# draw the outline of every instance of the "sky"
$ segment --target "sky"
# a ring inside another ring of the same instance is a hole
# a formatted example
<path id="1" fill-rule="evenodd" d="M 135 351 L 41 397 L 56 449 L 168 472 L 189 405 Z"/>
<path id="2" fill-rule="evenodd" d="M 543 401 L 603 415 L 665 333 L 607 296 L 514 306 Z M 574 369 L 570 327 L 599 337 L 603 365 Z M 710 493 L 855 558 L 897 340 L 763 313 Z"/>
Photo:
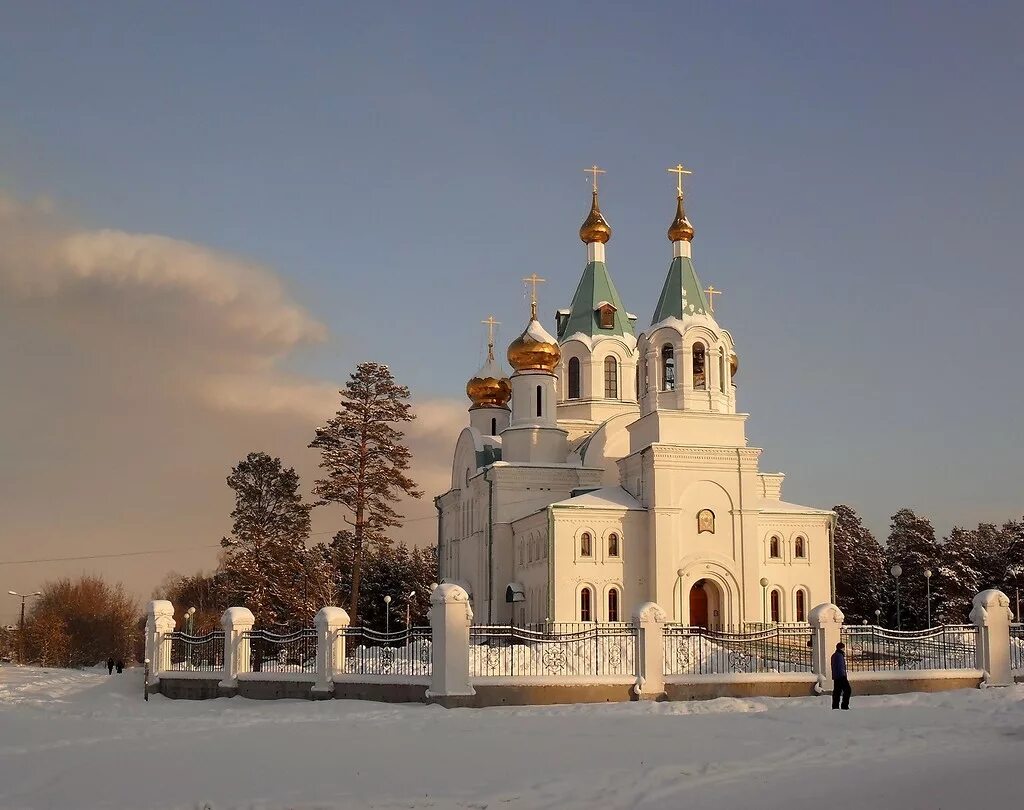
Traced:
<path id="1" fill-rule="evenodd" d="M 166 574 L 211 568 L 233 504 L 223 478 L 246 451 L 265 449 L 298 469 L 308 490 L 318 463 L 307 442 L 336 406 L 336 392 L 359 360 L 384 361 L 411 390 L 419 419 L 408 433 L 425 499 L 405 505 L 407 542 L 433 542 L 432 496 L 447 488 L 449 455 L 465 415 L 464 385 L 485 357 L 484 317 L 500 320 L 499 347 L 516 337 L 529 315 L 521 277 L 538 272 L 544 323 L 569 302 L 586 260 L 577 230 L 590 205 L 585 166 L 602 165 L 601 204 L 613 230 L 607 262 L 626 306 L 648 324 L 672 254 L 664 232 L 674 214 L 674 163 L 689 165 L 687 210 L 696 230 L 693 258 L 702 281 L 723 290 L 715 314 L 738 342 L 738 399 L 764 470 L 786 471 L 785 499 L 817 506 L 850 503 L 882 537 L 895 510 L 908 505 L 931 519 L 939 530 L 1020 516 L 1024 442 L 1019 414 L 1024 388 L 1015 353 L 1024 341 L 1020 260 L 1024 55 L 1018 43 L 1024 9 L 1019 3 L 700 3 L 347 3 L 34 3 L 0 11 L 0 587 L 32 591 L 54 576 L 101 573 L 144 598 Z M 322 540 L 338 528 L 339 515 L 321 509 L 313 529 Z M 16 599 L 0 605 L 0 622 L 14 615 Z"/>

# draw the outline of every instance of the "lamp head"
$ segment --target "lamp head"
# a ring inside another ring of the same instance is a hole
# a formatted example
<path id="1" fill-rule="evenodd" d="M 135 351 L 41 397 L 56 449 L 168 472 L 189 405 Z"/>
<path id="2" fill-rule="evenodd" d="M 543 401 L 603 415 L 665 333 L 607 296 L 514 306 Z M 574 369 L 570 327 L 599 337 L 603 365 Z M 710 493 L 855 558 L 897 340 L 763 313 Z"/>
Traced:
<path id="1" fill-rule="evenodd" d="M 390 595 L 385 595 L 384 600 L 385 604 L 389 604 L 392 600 Z"/>
<path id="2" fill-rule="evenodd" d="M 897 578 L 901 575 L 903 571 L 902 567 L 898 564 L 895 564 L 891 567 L 890 572 L 893 576 Z"/>
<path id="3" fill-rule="evenodd" d="M 933 573 L 931 569 L 926 569 L 924 572 L 925 578 L 930 579 Z"/>

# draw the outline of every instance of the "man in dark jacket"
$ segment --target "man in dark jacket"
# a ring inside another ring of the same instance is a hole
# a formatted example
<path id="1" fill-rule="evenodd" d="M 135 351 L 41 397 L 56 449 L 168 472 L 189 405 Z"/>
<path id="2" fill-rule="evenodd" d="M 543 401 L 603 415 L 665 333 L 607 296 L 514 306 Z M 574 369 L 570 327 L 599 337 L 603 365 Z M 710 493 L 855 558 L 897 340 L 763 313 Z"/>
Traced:
<path id="1" fill-rule="evenodd" d="M 845 654 L 845 645 L 841 642 L 836 645 L 836 650 L 831 657 L 831 669 L 834 686 L 832 694 L 832 709 L 848 710 L 852 689 L 848 677 Z"/>
<path id="2" fill-rule="evenodd" d="M 114 667 L 115 663 L 114 658 L 110 657 L 107 662 L 108 674 L 112 674 Z"/>
<path id="3" fill-rule="evenodd" d="M 119 659 L 116 663 L 116 670 L 118 674 L 122 673 L 124 669 L 124 661 Z"/>

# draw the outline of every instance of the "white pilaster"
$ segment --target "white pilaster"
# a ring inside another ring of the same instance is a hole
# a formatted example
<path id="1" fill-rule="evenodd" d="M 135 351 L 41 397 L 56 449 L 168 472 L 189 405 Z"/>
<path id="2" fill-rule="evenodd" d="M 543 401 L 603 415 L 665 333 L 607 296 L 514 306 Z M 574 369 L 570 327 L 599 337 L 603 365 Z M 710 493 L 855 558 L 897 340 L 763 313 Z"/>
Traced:
<path id="1" fill-rule="evenodd" d="M 171 665 L 171 655 L 170 640 L 166 635 L 174 631 L 175 625 L 173 605 L 169 601 L 163 600 L 154 600 L 149 603 L 147 614 L 145 644 L 145 656 L 151 663 L 149 682 L 152 685 L 158 683 L 160 672 L 169 670 Z"/>
<path id="2" fill-rule="evenodd" d="M 998 589 L 988 589 L 975 596 L 970 618 L 977 628 L 977 667 L 985 672 L 983 686 L 1009 686 L 1014 684 L 1010 659 L 1010 624 L 1013 617 L 1009 605 L 1009 598 Z"/>
<path id="3" fill-rule="evenodd" d="M 832 690 L 833 686 L 831 668 L 831 657 L 841 639 L 841 630 L 845 615 L 835 604 L 825 603 L 814 607 L 807 618 L 812 629 L 812 671 L 817 677 L 816 689 L 819 693 Z"/>
<path id="4" fill-rule="evenodd" d="M 664 626 L 667 619 L 665 612 L 659 605 L 653 602 L 648 602 L 639 606 L 634 615 L 634 620 L 639 629 L 639 648 L 637 664 L 638 670 L 637 695 L 645 699 L 655 699 L 665 692 L 664 665 Z"/>
<path id="5" fill-rule="evenodd" d="M 350 617 L 344 609 L 328 606 L 320 609 L 314 620 L 317 633 L 316 672 L 317 679 L 311 691 L 315 693 L 328 694 L 333 692 L 334 686 L 333 682 L 334 676 L 342 674 L 345 668 L 345 652 L 344 629 L 350 626 Z"/>
<path id="6" fill-rule="evenodd" d="M 469 652 L 470 630 L 473 614 L 467 592 L 461 587 L 452 583 L 444 583 L 434 589 L 431 594 L 430 622 L 432 630 L 432 672 L 431 685 L 427 693 L 428 697 L 470 696 L 475 694 L 469 675 Z"/>
<path id="7" fill-rule="evenodd" d="M 220 683 L 220 687 L 233 688 L 237 686 L 237 676 L 242 673 L 249 672 L 251 667 L 249 643 L 244 634 L 251 630 L 255 622 L 255 618 L 249 609 L 242 607 L 230 607 L 222 614 L 221 625 L 224 631 L 224 668 L 223 679 Z"/>

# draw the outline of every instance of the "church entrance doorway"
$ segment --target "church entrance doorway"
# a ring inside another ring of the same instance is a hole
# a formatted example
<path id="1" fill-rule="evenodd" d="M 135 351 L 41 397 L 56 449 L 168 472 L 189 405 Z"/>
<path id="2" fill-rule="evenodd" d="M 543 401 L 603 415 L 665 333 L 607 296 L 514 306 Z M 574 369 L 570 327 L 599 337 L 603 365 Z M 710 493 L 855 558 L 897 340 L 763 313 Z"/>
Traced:
<path id="1" fill-rule="evenodd" d="M 715 582 L 705 579 L 701 579 L 696 582 L 690 590 L 689 599 L 689 622 L 690 626 L 712 629 L 721 626 L 721 614 L 722 602 L 721 593 Z"/>
<path id="2" fill-rule="evenodd" d="M 690 614 L 690 620 L 689 622 L 690 626 L 708 628 L 708 595 L 705 589 L 705 581 L 700 579 L 691 589 L 689 598 Z"/>

